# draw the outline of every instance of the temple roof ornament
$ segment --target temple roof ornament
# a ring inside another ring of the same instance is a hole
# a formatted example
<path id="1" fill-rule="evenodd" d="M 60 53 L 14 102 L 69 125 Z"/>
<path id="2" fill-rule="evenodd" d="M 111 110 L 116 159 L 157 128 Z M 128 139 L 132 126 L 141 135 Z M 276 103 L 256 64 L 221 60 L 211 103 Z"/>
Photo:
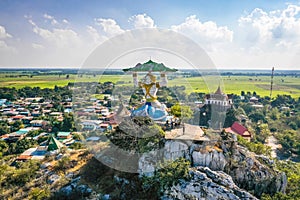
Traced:
<path id="1" fill-rule="evenodd" d="M 174 72 L 179 71 L 176 69 L 167 67 L 162 63 L 158 63 L 154 62 L 151 60 L 150 60 L 145 63 L 141 64 L 142 63 L 138 63 L 135 67 L 131 68 L 123 69 L 124 72 L 145 72 L 149 71 L 154 72 Z"/>

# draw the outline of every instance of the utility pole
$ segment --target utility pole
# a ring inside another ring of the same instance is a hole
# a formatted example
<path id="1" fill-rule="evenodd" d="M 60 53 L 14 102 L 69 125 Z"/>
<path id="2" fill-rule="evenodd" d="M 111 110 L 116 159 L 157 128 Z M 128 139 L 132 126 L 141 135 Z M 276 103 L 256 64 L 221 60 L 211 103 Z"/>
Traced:
<path id="1" fill-rule="evenodd" d="M 270 93 L 270 100 L 272 97 L 273 85 L 274 71 L 274 66 L 272 69 L 271 80 Z"/>

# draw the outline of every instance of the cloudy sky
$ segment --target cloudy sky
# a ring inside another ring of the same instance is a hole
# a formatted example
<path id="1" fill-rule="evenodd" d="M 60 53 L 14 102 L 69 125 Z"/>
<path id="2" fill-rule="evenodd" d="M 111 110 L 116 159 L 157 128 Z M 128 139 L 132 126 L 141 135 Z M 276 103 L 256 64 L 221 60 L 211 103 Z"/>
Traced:
<path id="1" fill-rule="evenodd" d="M 195 41 L 205 50 L 219 69 L 269 69 L 274 66 L 278 69 L 300 69 L 300 1 L 286 1 L 274 0 L 270 1 L 258 0 L 247 0 L 241 1 L 235 0 L 219 1 L 213 0 L 209 1 L 199 0 L 190 1 L 176 0 L 152 0 L 148 1 L 134 0 L 123 0 L 119 1 L 105 0 L 43 0 L 0 0 L 0 67 L 80 67 L 84 61 L 98 45 L 112 37 L 129 30 L 141 28 L 158 28 L 169 29 L 183 34 Z"/>

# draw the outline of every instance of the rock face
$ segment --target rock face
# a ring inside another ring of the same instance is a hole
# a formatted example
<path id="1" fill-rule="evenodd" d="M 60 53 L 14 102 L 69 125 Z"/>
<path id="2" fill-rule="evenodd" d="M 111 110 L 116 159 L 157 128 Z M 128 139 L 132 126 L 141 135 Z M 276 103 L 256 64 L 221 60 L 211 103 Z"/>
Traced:
<path id="1" fill-rule="evenodd" d="M 249 191 L 258 198 L 264 193 L 271 194 L 278 192 L 284 192 L 287 185 L 287 178 L 285 174 L 279 172 L 274 169 L 273 162 L 266 157 L 258 156 L 233 142 L 204 142 L 201 144 L 190 143 L 177 141 L 167 141 L 165 147 L 160 153 L 162 160 L 173 160 L 179 157 L 183 157 L 191 161 L 191 167 L 195 167 L 197 168 L 196 172 L 191 172 L 194 176 L 194 177 L 190 183 L 186 182 L 175 186 L 170 190 L 174 192 L 174 198 L 184 199 L 184 194 L 189 195 L 194 192 L 197 193 L 200 188 L 206 188 L 207 192 L 206 197 L 194 195 L 198 199 L 202 198 L 207 199 L 214 199 L 215 195 L 221 195 L 218 199 L 228 199 L 241 198 L 245 199 L 242 195 L 250 195 L 248 199 L 254 198 L 249 193 L 245 193 L 241 189 Z M 153 159 L 153 157 L 148 157 L 149 154 L 141 157 L 139 164 L 139 173 L 144 175 L 146 171 L 151 177 L 151 169 L 153 174 L 157 160 Z M 218 180 L 209 175 L 217 172 L 218 177 L 225 177 L 224 181 L 227 180 L 227 185 L 223 182 Z M 203 177 L 212 179 L 203 182 L 204 185 L 199 185 L 196 180 Z M 172 196 L 166 194 L 165 197 L 167 199 Z M 220 194 L 220 190 L 224 192 L 224 194 Z M 199 174 L 198 178 L 194 174 Z M 212 189 L 210 184 L 214 185 Z M 206 169 L 200 167 L 208 167 Z M 225 198 L 225 194 L 233 198 L 228 196 Z"/>
<path id="2" fill-rule="evenodd" d="M 235 200 L 244 199 L 242 200 L 258 199 L 246 191 L 245 191 L 236 186 L 231 177 L 225 173 L 221 171 L 216 171 L 218 172 L 213 171 L 206 167 L 197 167 L 190 170 L 191 180 L 187 181 L 182 181 L 178 184 L 165 191 L 162 197 L 163 200 L 180 199 L 178 200 L 193 199 L 213 200 L 220 199 L 224 200 L 226 199 Z"/>
<path id="3" fill-rule="evenodd" d="M 183 157 L 189 160 L 190 160 L 189 151 L 189 146 L 186 144 L 181 142 L 175 141 L 167 141 L 163 149 L 156 151 L 151 151 L 142 155 L 139 160 L 138 164 L 139 166 L 138 170 L 139 174 L 147 176 L 152 176 L 156 167 L 158 167 L 158 165 L 161 161 L 166 160 L 174 160 L 178 158 Z"/>
<path id="4" fill-rule="evenodd" d="M 196 166 L 206 166 L 213 170 L 224 170 L 227 163 L 228 163 L 223 153 L 216 150 L 211 151 L 210 153 L 198 151 L 193 151 L 191 157 L 192 155 L 193 165 Z"/>

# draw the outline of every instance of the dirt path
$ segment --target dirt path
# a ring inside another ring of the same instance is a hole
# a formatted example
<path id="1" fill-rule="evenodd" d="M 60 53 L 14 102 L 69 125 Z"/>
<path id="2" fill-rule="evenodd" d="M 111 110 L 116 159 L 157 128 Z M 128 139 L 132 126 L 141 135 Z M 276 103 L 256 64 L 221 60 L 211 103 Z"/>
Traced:
<path id="1" fill-rule="evenodd" d="M 281 144 L 278 144 L 278 140 L 272 135 L 270 136 L 266 139 L 266 145 L 271 147 L 271 156 L 272 158 L 276 158 L 277 156 L 276 150 L 282 148 Z"/>

